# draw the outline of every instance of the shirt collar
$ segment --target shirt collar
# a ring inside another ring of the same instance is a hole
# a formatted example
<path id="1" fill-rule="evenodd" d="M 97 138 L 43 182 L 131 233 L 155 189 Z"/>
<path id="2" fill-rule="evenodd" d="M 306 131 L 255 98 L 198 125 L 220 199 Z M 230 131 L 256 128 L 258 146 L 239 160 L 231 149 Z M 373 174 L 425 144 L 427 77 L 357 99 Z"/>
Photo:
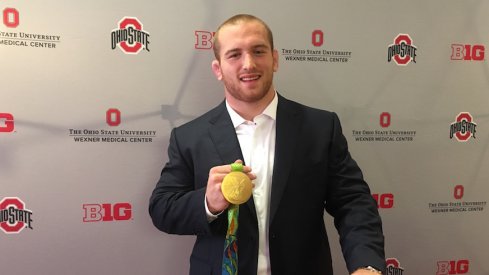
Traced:
<path id="1" fill-rule="evenodd" d="M 262 113 L 263 114 L 269 117 L 274 120 L 276 120 L 276 116 L 278 103 L 278 99 L 276 91 L 275 90 L 274 98 L 264 110 Z M 235 128 L 247 121 L 243 118 L 229 105 L 229 104 L 226 99 L 226 107 L 229 114 L 231 118 L 233 125 Z"/>

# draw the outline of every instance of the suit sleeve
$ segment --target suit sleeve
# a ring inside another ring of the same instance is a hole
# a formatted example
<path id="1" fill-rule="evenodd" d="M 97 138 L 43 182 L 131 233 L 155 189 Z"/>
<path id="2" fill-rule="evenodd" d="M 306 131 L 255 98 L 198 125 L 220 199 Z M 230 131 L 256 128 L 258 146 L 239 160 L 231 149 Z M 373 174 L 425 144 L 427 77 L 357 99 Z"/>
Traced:
<path id="1" fill-rule="evenodd" d="M 200 187 L 196 187 L 195 172 L 191 156 L 183 153 L 178 140 L 177 127 L 171 131 L 170 143 L 168 149 L 168 155 L 169 159 L 161 172 L 161 176 L 152 193 L 149 206 L 149 213 L 155 226 L 161 231 L 172 234 L 191 235 L 206 235 L 218 232 L 222 226 L 223 217 L 219 217 L 211 223 L 208 223 L 204 203 L 206 182 L 201 183 Z"/>
<path id="2" fill-rule="evenodd" d="M 334 223 L 340 236 L 340 242 L 345 260 L 349 271 L 352 272 L 358 268 L 370 265 L 380 270 L 385 270 L 384 238 L 382 230 L 382 225 L 380 216 L 378 212 L 377 205 L 370 193 L 370 189 L 364 179 L 360 169 L 349 153 L 346 139 L 342 133 L 341 126 L 337 115 L 333 113 L 333 129 L 332 140 L 329 151 L 328 180 L 328 185 L 326 203 L 326 209 L 334 218 Z"/>

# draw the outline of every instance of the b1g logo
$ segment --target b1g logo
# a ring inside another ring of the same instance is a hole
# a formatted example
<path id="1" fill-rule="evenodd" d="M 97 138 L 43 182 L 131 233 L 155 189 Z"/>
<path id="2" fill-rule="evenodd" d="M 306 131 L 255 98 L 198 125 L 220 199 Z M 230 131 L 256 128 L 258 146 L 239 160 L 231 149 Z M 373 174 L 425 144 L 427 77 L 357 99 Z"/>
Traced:
<path id="1" fill-rule="evenodd" d="M 116 127 L 114 126 L 119 126 L 121 122 L 121 113 L 118 109 L 114 108 L 113 108 L 106 110 L 106 122 L 109 126 Z"/>
<path id="2" fill-rule="evenodd" d="M 25 228 L 33 229 L 32 226 L 32 211 L 25 208 L 25 203 L 17 197 L 5 197 L 0 202 L 0 229 L 7 234 L 16 234 L 21 232 Z"/>
<path id="3" fill-rule="evenodd" d="M 408 34 L 399 34 L 394 40 L 393 44 L 389 45 L 388 52 L 388 62 L 394 61 L 397 65 L 401 66 L 405 66 L 412 62 L 416 63 L 417 47 L 413 44 L 413 40 L 411 38 Z"/>
<path id="4" fill-rule="evenodd" d="M 452 51 L 451 60 L 455 60 L 476 61 L 483 61 L 485 56 L 485 47 L 482 45 L 468 45 L 456 44 L 452 44 L 451 47 L 452 47 Z"/>
<path id="5" fill-rule="evenodd" d="M 470 113 L 466 112 L 460 112 L 456 117 L 456 121 L 451 124 L 450 129 L 450 140 L 454 137 L 460 142 L 464 142 L 468 141 L 471 137 L 475 138 L 476 128 L 477 124 L 473 122 L 473 118 Z"/>
<path id="6" fill-rule="evenodd" d="M 378 208 L 383 209 L 389 209 L 393 207 L 394 205 L 394 195 L 391 193 L 388 193 L 384 194 L 372 194 L 372 195 L 374 199 L 377 203 Z"/>
<path id="7" fill-rule="evenodd" d="M 400 263 L 398 259 L 394 258 L 390 258 L 386 259 L 386 275 L 402 275 L 404 271 L 404 270 L 400 265 Z"/>
<path id="8" fill-rule="evenodd" d="M 215 34 L 215 32 L 203 31 L 195 31 L 194 33 L 196 41 L 194 45 L 195 49 L 204 50 L 212 49 L 213 47 L 213 38 Z"/>
<path id="9" fill-rule="evenodd" d="M 129 203 L 118 203 L 112 204 L 106 203 L 104 204 L 84 204 L 83 207 L 84 213 L 83 222 L 95 222 L 120 221 L 124 221 L 132 219 L 132 205 Z"/>
<path id="10" fill-rule="evenodd" d="M 119 21 L 118 25 L 118 29 L 114 29 L 111 34 L 111 45 L 113 50 L 118 46 L 124 53 L 129 54 L 138 54 L 142 49 L 146 49 L 149 53 L 149 40 L 150 34 L 143 30 L 143 25 L 137 18 L 131 17 L 125 17 Z"/>
<path id="11" fill-rule="evenodd" d="M 5 8 L 2 13 L 3 21 L 3 23 L 6 27 L 11 28 L 15 28 L 19 26 L 20 22 L 20 16 L 18 10 L 14 8 Z"/>
<path id="12" fill-rule="evenodd" d="M 463 274 L 467 274 L 469 271 L 469 260 L 465 259 L 461 259 L 463 260 L 442 261 L 437 262 L 437 271 L 436 275 L 444 275 Z"/>
<path id="13" fill-rule="evenodd" d="M 12 114 L 8 113 L 0 113 L 0 133 L 4 132 L 5 133 L 9 133 L 14 131 L 14 118 Z"/>

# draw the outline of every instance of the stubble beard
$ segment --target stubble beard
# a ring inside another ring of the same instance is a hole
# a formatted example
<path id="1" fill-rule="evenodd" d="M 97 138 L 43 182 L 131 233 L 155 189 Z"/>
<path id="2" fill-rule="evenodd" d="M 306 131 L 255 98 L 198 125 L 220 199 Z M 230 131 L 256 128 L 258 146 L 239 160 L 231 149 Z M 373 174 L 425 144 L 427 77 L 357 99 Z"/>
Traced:
<path id="1" fill-rule="evenodd" d="M 267 95 L 271 88 L 272 84 L 272 78 L 264 82 L 258 90 L 250 92 L 244 91 L 243 87 L 241 87 L 237 84 L 227 80 L 227 78 L 223 78 L 223 82 L 226 90 L 228 94 L 237 100 L 248 103 L 253 103 L 258 102 L 263 99 Z"/>

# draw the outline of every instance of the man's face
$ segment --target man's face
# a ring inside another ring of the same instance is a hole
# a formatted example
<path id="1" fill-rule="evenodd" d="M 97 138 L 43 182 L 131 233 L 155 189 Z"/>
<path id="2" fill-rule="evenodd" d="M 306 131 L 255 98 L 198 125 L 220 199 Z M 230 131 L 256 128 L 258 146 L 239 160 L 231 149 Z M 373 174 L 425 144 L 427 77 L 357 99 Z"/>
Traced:
<path id="1" fill-rule="evenodd" d="M 257 102 L 264 98 L 268 93 L 273 93 L 273 73 L 278 69 L 278 53 L 272 49 L 267 37 L 266 29 L 258 22 L 252 21 L 250 22 L 242 22 L 236 25 L 228 25 L 221 28 L 218 39 L 220 44 L 220 61 L 214 60 L 212 64 L 212 68 L 217 78 L 224 82 L 226 97 L 229 99 L 250 103 Z"/>

